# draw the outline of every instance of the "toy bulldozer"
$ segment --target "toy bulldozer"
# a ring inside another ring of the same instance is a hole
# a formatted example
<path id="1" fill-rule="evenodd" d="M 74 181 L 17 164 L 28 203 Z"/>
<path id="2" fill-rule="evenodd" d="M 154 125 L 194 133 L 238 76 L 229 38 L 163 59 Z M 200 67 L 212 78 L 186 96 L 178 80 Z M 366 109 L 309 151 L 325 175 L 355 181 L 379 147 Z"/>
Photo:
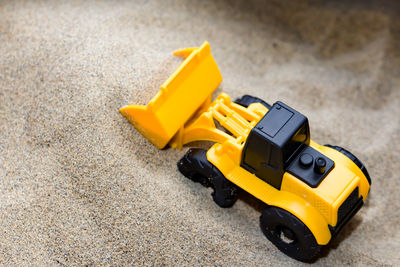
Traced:
<path id="1" fill-rule="evenodd" d="M 231 207 L 237 199 L 239 188 L 246 191 L 266 204 L 260 219 L 260 226 L 266 237 L 283 252 L 289 256 L 302 261 L 309 261 L 315 258 L 322 246 L 326 245 L 360 209 L 369 192 L 371 179 L 364 165 L 350 152 L 338 146 L 320 145 L 311 140 L 308 119 L 298 111 L 279 101 L 271 105 L 258 98 L 246 95 L 233 102 L 227 94 L 222 93 L 212 102 L 212 94 L 222 81 L 222 77 L 208 45 L 206 41 L 201 47 L 184 49 L 173 53 L 186 59 L 161 87 L 160 91 L 146 106 L 132 105 L 121 108 L 120 111 L 139 131 L 159 149 L 169 146 L 180 149 L 185 145 L 193 141 L 204 140 L 216 142 L 209 150 L 190 149 L 178 163 L 178 168 L 182 174 L 194 181 L 213 189 L 212 198 L 220 207 Z"/>

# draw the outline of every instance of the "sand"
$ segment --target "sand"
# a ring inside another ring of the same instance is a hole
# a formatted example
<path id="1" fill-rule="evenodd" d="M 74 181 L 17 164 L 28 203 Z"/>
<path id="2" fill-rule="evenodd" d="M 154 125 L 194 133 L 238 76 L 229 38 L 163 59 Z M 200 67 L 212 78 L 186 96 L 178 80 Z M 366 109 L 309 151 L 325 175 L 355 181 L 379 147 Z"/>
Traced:
<path id="1" fill-rule="evenodd" d="M 182 61 L 170 54 L 175 49 L 200 45 L 206 39 L 225 79 L 219 89 L 236 98 L 245 94 L 256 95 L 271 103 L 281 100 L 307 115 L 310 122 L 312 139 L 322 144 L 329 143 L 346 147 L 359 157 L 367 167 L 373 180 L 370 195 L 363 208 L 314 264 L 323 266 L 366 265 L 400 265 L 400 181 L 398 176 L 400 164 L 400 6 L 392 1 L 233 1 L 93 1 L 60 3 L 56 1 L 0 1 L 0 265 L 67 265 L 149 265 L 296 266 L 300 263 L 281 253 L 264 237 L 259 228 L 260 205 L 248 196 L 242 196 L 231 209 L 221 209 L 211 200 L 211 190 L 191 182 L 177 171 L 176 163 L 188 149 L 159 151 L 135 130 L 118 112 L 118 108 L 127 104 L 146 104 L 158 90 L 161 84 Z"/>

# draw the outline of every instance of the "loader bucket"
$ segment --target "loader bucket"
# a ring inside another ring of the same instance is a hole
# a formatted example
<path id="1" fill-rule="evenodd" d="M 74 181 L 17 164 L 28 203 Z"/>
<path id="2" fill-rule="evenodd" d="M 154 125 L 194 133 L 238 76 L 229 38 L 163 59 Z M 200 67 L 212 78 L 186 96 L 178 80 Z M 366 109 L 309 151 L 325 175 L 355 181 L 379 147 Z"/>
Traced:
<path id="1" fill-rule="evenodd" d="M 217 65 L 211 54 L 210 46 L 208 42 L 204 42 L 200 48 L 189 48 L 174 52 L 175 55 L 186 58 L 174 73 L 162 84 L 161 89 L 151 100 L 147 106 L 135 105 L 129 105 L 121 108 L 120 111 L 139 131 L 159 149 L 164 148 L 178 131 L 201 106 L 207 100 L 222 81 L 222 77 Z"/>

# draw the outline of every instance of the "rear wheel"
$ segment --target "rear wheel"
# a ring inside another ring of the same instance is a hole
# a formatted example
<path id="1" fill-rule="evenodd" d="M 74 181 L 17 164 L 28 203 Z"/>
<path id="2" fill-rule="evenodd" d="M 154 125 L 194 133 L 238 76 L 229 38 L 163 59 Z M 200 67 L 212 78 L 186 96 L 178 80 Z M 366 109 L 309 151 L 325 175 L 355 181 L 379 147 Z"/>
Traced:
<path id="1" fill-rule="evenodd" d="M 322 246 L 318 245 L 314 236 L 306 225 L 295 216 L 289 212 L 280 208 L 269 206 L 264 209 L 264 210 L 260 218 L 260 225 L 264 234 L 277 248 L 287 255 L 295 259 L 302 261 L 310 261 L 314 259 Z"/>
<path id="2" fill-rule="evenodd" d="M 370 185 L 371 183 L 371 179 L 369 174 L 365 166 L 357 157 L 347 150 L 339 146 L 333 146 L 329 144 L 324 145 L 331 148 L 332 148 L 340 152 L 350 159 L 351 160 L 359 167 L 366 177 L 369 183 Z"/>
<path id="3" fill-rule="evenodd" d="M 260 98 L 248 95 L 243 95 L 242 97 L 237 99 L 234 101 L 235 103 L 247 108 L 250 104 L 255 103 L 260 103 L 262 104 L 269 109 L 271 108 L 271 105 L 261 99 Z"/>
<path id="4" fill-rule="evenodd" d="M 217 205 L 224 208 L 232 206 L 236 201 L 238 196 L 238 187 L 224 177 L 224 175 L 212 164 L 207 160 L 207 151 L 203 149 L 193 149 L 192 147 L 178 163 L 178 170 L 184 175 L 193 181 L 201 183 L 204 187 L 211 187 L 215 190 L 212 194 L 213 199 Z"/>

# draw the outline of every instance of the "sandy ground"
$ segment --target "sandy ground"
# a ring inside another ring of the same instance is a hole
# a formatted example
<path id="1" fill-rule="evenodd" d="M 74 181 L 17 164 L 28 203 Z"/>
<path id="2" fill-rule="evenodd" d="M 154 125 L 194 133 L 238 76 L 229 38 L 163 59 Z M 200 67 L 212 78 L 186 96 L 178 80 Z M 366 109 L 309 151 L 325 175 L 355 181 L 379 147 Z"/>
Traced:
<path id="1" fill-rule="evenodd" d="M 250 93 L 271 102 L 282 100 L 307 115 L 310 121 L 312 138 L 317 142 L 335 144 L 348 148 L 366 164 L 373 180 L 372 191 L 366 204 L 315 264 L 324 266 L 365 265 L 400 265 L 400 181 L 398 177 L 400 166 L 400 7 L 393 1 L 183 1 L 160 1 L 73 2 L 0 1 L 0 265 L 119 265 L 138 264 L 155 265 L 294 266 L 300 264 L 278 251 L 263 235 L 259 228 L 259 204 L 248 196 L 243 196 L 232 209 L 221 209 L 214 204 L 210 196 L 211 191 L 189 181 L 177 171 L 176 163 L 188 149 L 159 151 L 137 132 L 118 112 L 118 107 L 134 103 L 145 104 L 157 92 L 160 85 L 182 61 L 171 56 L 172 50 L 199 45 L 207 39 L 224 78 L 220 89 L 235 97 Z"/>

